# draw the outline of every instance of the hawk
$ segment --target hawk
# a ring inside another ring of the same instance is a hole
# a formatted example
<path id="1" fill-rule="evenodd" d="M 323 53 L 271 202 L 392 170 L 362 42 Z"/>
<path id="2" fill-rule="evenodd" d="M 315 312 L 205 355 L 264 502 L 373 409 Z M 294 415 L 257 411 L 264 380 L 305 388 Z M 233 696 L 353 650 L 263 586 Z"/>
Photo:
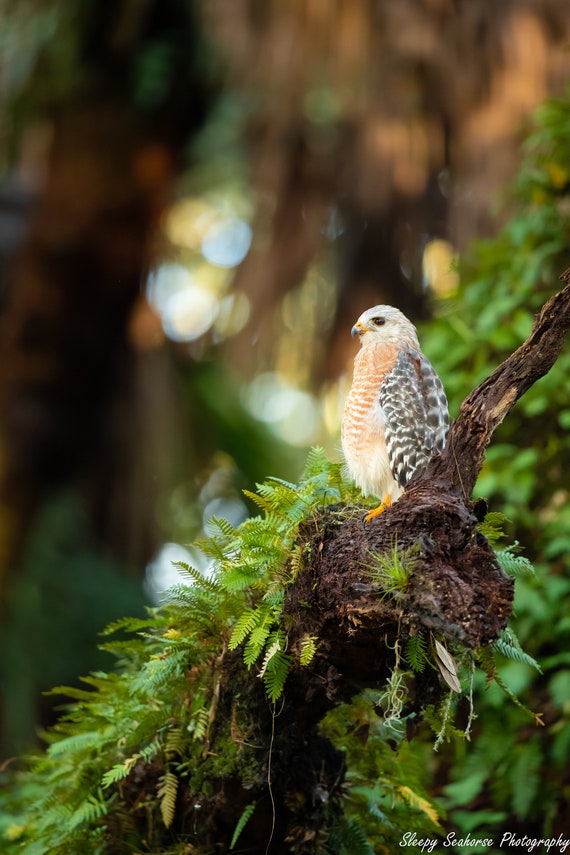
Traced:
<path id="1" fill-rule="evenodd" d="M 381 512 L 401 495 L 415 473 L 422 470 L 433 456 L 441 452 L 445 445 L 449 424 L 447 399 L 440 379 L 429 361 L 421 351 L 414 325 L 395 307 L 379 305 L 365 311 L 352 328 L 352 336 L 359 336 L 361 347 L 355 358 L 353 382 L 346 401 L 342 423 L 342 447 L 350 475 L 364 494 L 376 496 L 382 500 L 382 505 L 370 514 L 367 519 Z"/>

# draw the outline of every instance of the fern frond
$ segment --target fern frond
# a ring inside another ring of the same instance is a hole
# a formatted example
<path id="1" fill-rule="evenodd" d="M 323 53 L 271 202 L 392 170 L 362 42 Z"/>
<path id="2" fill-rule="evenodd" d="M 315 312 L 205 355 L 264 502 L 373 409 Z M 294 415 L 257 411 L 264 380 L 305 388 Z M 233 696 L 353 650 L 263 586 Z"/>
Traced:
<path id="1" fill-rule="evenodd" d="M 145 763 L 149 763 L 158 752 L 161 746 L 159 737 L 157 735 L 151 743 L 144 747 L 140 749 L 139 756 Z"/>
<path id="2" fill-rule="evenodd" d="M 204 555 L 218 561 L 223 561 L 227 555 L 232 550 L 232 546 L 237 535 L 237 530 L 225 519 L 212 516 L 206 524 L 205 528 L 207 536 L 201 540 L 197 541 L 196 545 Z"/>
<path id="3" fill-rule="evenodd" d="M 413 671 L 419 673 L 423 673 L 427 659 L 427 643 L 421 633 L 409 638 L 404 649 L 404 658 Z"/>
<path id="4" fill-rule="evenodd" d="M 230 850 L 233 850 L 243 830 L 254 811 L 256 806 L 256 802 L 252 802 L 246 807 L 242 813 L 237 823 L 231 839 Z"/>
<path id="5" fill-rule="evenodd" d="M 332 488 L 336 490 L 341 497 L 345 490 L 345 483 L 342 474 L 342 465 L 339 463 L 329 463 L 328 473 L 329 481 Z"/>
<path id="6" fill-rule="evenodd" d="M 270 662 L 282 649 L 281 633 L 276 632 L 270 640 L 264 656 L 264 657 L 258 677 L 263 678 Z"/>
<path id="7" fill-rule="evenodd" d="M 278 484 L 286 488 L 286 489 L 290 494 L 299 495 L 298 489 L 297 485 L 284 479 L 275 476 L 271 476 L 267 479 L 273 484 Z"/>
<path id="8" fill-rule="evenodd" d="M 157 796 L 160 801 L 160 809 L 163 822 L 165 827 L 169 828 L 173 821 L 175 813 L 177 792 L 178 790 L 178 777 L 172 772 L 168 770 L 159 778 L 157 792 Z"/>
<path id="9" fill-rule="evenodd" d="M 237 530 L 234 527 L 229 521 L 224 518 L 213 516 L 211 516 L 206 523 L 206 527 L 207 531 L 214 530 L 210 536 L 212 538 L 216 538 L 218 545 L 230 543 L 234 539 Z"/>
<path id="10" fill-rule="evenodd" d="M 285 589 L 282 580 L 278 579 L 266 591 L 263 596 L 263 601 L 274 610 L 277 610 L 279 614 L 285 598 Z"/>
<path id="11" fill-rule="evenodd" d="M 256 547 L 257 548 L 274 546 L 280 543 L 280 537 L 284 527 L 283 521 L 276 514 L 269 513 L 264 517 L 257 516 L 248 518 L 242 525 L 240 529 L 240 548 Z"/>
<path id="12" fill-rule="evenodd" d="M 342 816 L 335 828 L 335 833 L 341 848 L 342 855 L 374 855 L 374 849 L 368 842 L 365 833 L 356 820 Z"/>
<path id="13" fill-rule="evenodd" d="M 501 632 L 500 638 L 491 644 L 494 650 L 515 661 L 529 665 L 536 669 L 540 673 L 542 673 L 542 669 L 537 661 L 523 650 L 517 637 L 513 630 L 509 626 Z"/>
<path id="14" fill-rule="evenodd" d="M 146 642 L 136 637 L 132 637 L 122 640 L 117 639 L 97 645 L 97 649 L 108 652 L 118 657 L 133 657 L 137 655 L 145 656 L 147 651 L 146 646 Z"/>
<path id="15" fill-rule="evenodd" d="M 108 624 L 100 634 L 102 636 L 107 636 L 115 633 L 120 630 L 134 633 L 142 629 L 147 629 L 157 623 L 157 617 L 155 613 L 151 613 L 148 618 L 135 618 L 127 617 L 116 620 Z M 148 610 L 153 612 L 156 610 Z"/>
<path id="16" fill-rule="evenodd" d="M 244 489 L 243 494 L 258 506 L 261 510 L 270 512 L 272 509 L 272 501 L 264 496 L 246 489 Z"/>
<path id="17" fill-rule="evenodd" d="M 97 694 L 92 689 L 88 690 L 79 687 L 57 686 L 45 692 L 46 696 L 55 695 L 63 695 L 70 699 L 90 703 Z"/>
<path id="18" fill-rule="evenodd" d="M 274 701 L 278 699 L 282 693 L 283 689 L 290 667 L 291 657 L 284 652 L 284 648 L 286 643 L 286 637 L 283 631 L 280 630 L 270 635 L 261 668 L 258 676 L 264 680 L 267 694 L 270 700 Z"/>
<path id="19" fill-rule="evenodd" d="M 135 754 L 123 763 L 114 766 L 104 774 L 101 780 L 102 787 L 107 788 L 113 784 L 128 777 L 133 768 L 141 757 L 141 754 Z"/>
<path id="20" fill-rule="evenodd" d="M 272 701 L 276 701 L 282 694 L 290 666 L 290 656 L 280 651 L 276 651 L 272 657 L 264 673 L 263 678 L 268 698 Z"/>
<path id="21" fill-rule="evenodd" d="M 192 735 L 193 739 L 200 741 L 206 736 L 209 724 L 209 709 L 205 706 L 198 709 L 193 715 L 187 727 L 188 732 Z"/>
<path id="22" fill-rule="evenodd" d="M 257 605 L 243 612 L 236 623 L 233 629 L 228 647 L 232 650 L 236 649 L 255 628 L 263 622 L 269 613 L 269 606 L 263 606 Z"/>
<path id="23" fill-rule="evenodd" d="M 304 470 L 301 477 L 301 483 L 306 482 L 308 479 L 325 471 L 328 465 L 328 461 L 326 452 L 324 448 L 320 446 L 314 446 L 308 453 Z"/>
<path id="24" fill-rule="evenodd" d="M 197 590 L 193 587 L 183 583 L 177 583 L 170 587 L 165 593 L 164 599 L 170 604 L 186 609 L 192 609 L 197 599 Z"/>
<path id="25" fill-rule="evenodd" d="M 236 565 L 226 570 L 220 578 L 221 583 L 228 592 L 233 593 L 240 591 L 252 586 L 263 578 L 262 573 L 262 569 L 259 565 L 252 565 L 243 564 Z"/>
<path id="26" fill-rule="evenodd" d="M 495 552 L 498 562 L 506 573 L 514 577 L 523 578 L 535 575 L 535 570 L 532 564 L 526 557 L 516 554 L 520 549 L 518 542 L 515 543 Z"/>
<path id="27" fill-rule="evenodd" d="M 167 759 L 170 759 L 176 755 L 182 755 L 185 742 L 184 733 L 181 727 L 177 726 L 178 727 L 172 727 L 168 732 L 164 745 L 164 751 Z"/>
<path id="28" fill-rule="evenodd" d="M 156 697 L 162 686 L 185 676 L 187 667 L 188 653 L 186 649 L 170 651 L 166 654 L 150 658 L 133 678 L 130 689 L 133 694 L 139 692 L 150 697 Z"/>
<path id="29" fill-rule="evenodd" d="M 90 824 L 95 822 L 107 814 L 108 808 L 101 791 L 99 791 L 99 799 L 94 795 L 90 795 L 82 802 L 78 806 L 67 820 L 70 830 L 84 823 Z"/>
<path id="30" fill-rule="evenodd" d="M 257 660 L 261 653 L 268 638 L 271 631 L 271 622 L 267 620 L 259 626 L 255 627 L 251 634 L 249 639 L 244 648 L 244 663 L 249 667 Z"/>
<path id="31" fill-rule="evenodd" d="M 318 637 L 306 635 L 302 638 L 299 659 L 301 666 L 308 666 L 313 659 L 317 649 L 317 645 Z"/>
<path id="32" fill-rule="evenodd" d="M 305 547 L 300 544 L 296 544 L 292 549 L 289 562 L 289 567 L 291 578 L 294 581 L 303 567 L 303 560 L 305 553 Z"/>
<path id="33" fill-rule="evenodd" d="M 100 750 L 103 746 L 105 741 L 101 733 L 97 731 L 74 733 L 74 734 L 63 738 L 51 744 L 48 749 L 48 753 L 51 758 L 59 758 L 68 754 L 75 754 L 85 750 Z"/>
<path id="34" fill-rule="evenodd" d="M 292 494 L 296 494 L 294 490 L 281 485 L 266 482 L 262 484 L 256 484 L 259 496 L 265 501 L 266 510 L 279 517 L 283 516 L 285 508 L 291 503 L 291 498 Z"/>
<path id="35" fill-rule="evenodd" d="M 413 791 L 409 786 L 402 785 L 397 787 L 397 794 L 400 799 L 412 807 L 420 811 L 424 814 L 439 828 L 441 828 L 439 819 L 439 815 L 433 804 Z"/>
<path id="36" fill-rule="evenodd" d="M 492 681 L 496 672 L 496 664 L 492 646 L 488 646 L 476 648 L 476 655 L 478 663 L 481 668 L 486 674 L 488 683 Z"/>
<path id="37" fill-rule="evenodd" d="M 198 586 L 202 591 L 206 591 L 212 594 L 217 594 L 221 591 L 221 587 L 218 582 L 206 576 L 200 571 L 183 561 L 176 561 L 171 564 L 179 571 L 182 576 L 187 576 L 190 581 Z"/>
<path id="38" fill-rule="evenodd" d="M 495 544 L 499 540 L 505 536 L 504 529 L 510 522 L 506 516 L 500 512 L 488 512 L 485 517 L 484 520 L 477 525 L 479 531 L 491 544 Z"/>

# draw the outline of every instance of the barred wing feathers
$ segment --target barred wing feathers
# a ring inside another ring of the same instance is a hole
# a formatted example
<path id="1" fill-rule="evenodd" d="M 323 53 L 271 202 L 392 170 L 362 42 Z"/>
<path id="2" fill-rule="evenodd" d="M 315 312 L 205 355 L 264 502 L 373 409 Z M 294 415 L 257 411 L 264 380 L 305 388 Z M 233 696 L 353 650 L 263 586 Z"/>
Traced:
<path id="1" fill-rule="evenodd" d="M 407 485 L 416 471 L 423 469 L 432 457 L 443 450 L 449 426 L 448 405 L 442 383 L 428 359 L 418 350 L 407 348 L 400 351 L 394 366 L 382 383 L 379 394 L 379 403 L 384 415 L 386 446 L 390 463 L 395 480 L 403 487 Z"/>

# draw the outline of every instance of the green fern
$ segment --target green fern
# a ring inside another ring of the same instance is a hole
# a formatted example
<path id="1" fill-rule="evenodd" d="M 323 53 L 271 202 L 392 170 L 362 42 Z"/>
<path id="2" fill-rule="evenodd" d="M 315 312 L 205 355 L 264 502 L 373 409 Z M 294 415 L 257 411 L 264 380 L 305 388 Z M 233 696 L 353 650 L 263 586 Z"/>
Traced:
<path id="1" fill-rule="evenodd" d="M 48 753 L 52 759 L 59 759 L 66 755 L 71 755 L 79 753 L 85 750 L 91 751 L 93 748 L 102 749 L 105 743 L 101 738 L 101 734 L 96 731 L 87 732 L 72 734 L 61 739 L 49 746 Z"/>
<path id="2" fill-rule="evenodd" d="M 163 823 L 166 828 L 170 827 L 174 818 L 176 806 L 176 800 L 178 789 L 178 778 L 173 772 L 166 770 L 159 780 L 157 790 L 157 796 L 159 800 L 161 814 Z"/>
<path id="3" fill-rule="evenodd" d="M 246 807 L 242 813 L 237 823 L 231 839 L 230 850 L 233 850 L 242 832 L 254 811 L 256 806 L 255 801 Z"/>
<path id="4" fill-rule="evenodd" d="M 299 659 L 300 666 L 306 666 L 310 664 L 315 655 L 317 648 L 317 642 L 318 640 L 316 636 L 305 635 L 301 640 Z"/>
<path id="5" fill-rule="evenodd" d="M 199 708 L 193 713 L 187 726 L 187 730 L 195 740 L 200 741 L 204 739 L 208 731 L 209 719 L 209 709 L 204 706 L 199 706 Z"/>
<path id="6" fill-rule="evenodd" d="M 335 829 L 335 835 L 338 841 L 342 855 L 374 855 L 374 850 L 367 840 L 364 832 L 358 822 L 353 819 L 342 817 L 339 821 Z"/>
<path id="7" fill-rule="evenodd" d="M 320 446 L 314 446 L 308 453 L 301 480 L 306 481 L 315 476 L 319 476 L 324 472 L 330 471 L 331 465 L 327 457 L 327 454 L 324 448 Z"/>
<path id="8" fill-rule="evenodd" d="M 182 561 L 174 561 L 172 566 L 177 568 L 182 576 L 187 576 L 189 581 L 193 584 L 198 586 L 201 590 L 210 594 L 217 594 L 220 590 L 220 584 L 216 581 L 207 577 L 201 572 L 190 565 Z"/>
<path id="9" fill-rule="evenodd" d="M 251 564 L 234 565 L 224 573 L 223 582 L 223 586 L 228 592 L 233 593 L 252 587 L 263 580 L 262 568 L 258 565 L 253 563 Z"/>
<path id="10" fill-rule="evenodd" d="M 185 745 L 185 738 L 183 730 L 180 726 L 174 726 L 168 732 L 164 744 L 164 752 L 167 759 L 171 760 L 176 756 L 182 756 Z"/>
<path id="11" fill-rule="evenodd" d="M 106 788 L 124 779 L 129 775 L 136 764 L 141 758 L 141 754 L 136 754 L 121 763 L 114 766 L 104 774 L 101 780 L 102 786 Z"/>
<path id="12" fill-rule="evenodd" d="M 493 649 L 501 653 L 505 656 L 515 661 L 529 665 L 542 673 L 542 669 L 537 661 L 523 650 L 517 637 L 512 628 L 508 627 L 502 631 L 500 637 L 492 645 Z"/>
<path id="13" fill-rule="evenodd" d="M 243 655 L 244 661 L 248 668 L 255 663 L 264 650 L 266 642 L 269 637 L 274 621 L 269 609 L 265 614 L 263 621 L 253 629 L 245 646 Z"/>
<path id="14" fill-rule="evenodd" d="M 418 634 L 410 637 L 407 642 L 404 651 L 404 658 L 413 671 L 420 673 L 424 671 L 427 660 L 428 646 L 426 641 L 420 632 Z"/>
<path id="15" fill-rule="evenodd" d="M 91 824 L 105 816 L 108 812 L 108 807 L 104 799 L 101 791 L 99 789 L 98 796 L 90 795 L 75 809 L 67 819 L 71 830 L 84 823 Z"/>
<path id="16" fill-rule="evenodd" d="M 496 543 L 505 536 L 505 528 L 510 522 L 506 516 L 500 512 L 488 512 L 483 521 L 479 523 L 477 527 L 480 533 L 492 544 Z"/>
<path id="17" fill-rule="evenodd" d="M 144 629 L 146 630 L 157 624 L 159 620 L 156 615 L 156 609 L 148 609 L 149 615 L 148 619 L 140 618 L 132 618 L 128 617 L 119 619 L 109 623 L 105 629 L 101 633 L 102 637 L 114 634 L 120 630 L 123 630 L 130 633 L 134 633 Z"/>
<path id="18" fill-rule="evenodd" d="M 277 700 L 282 693 L 289 670 L 291 659 L 289 655 L 284 652 L 284 648 L 286 643 L 286 637 L 283 631 L 280 630 L 271 634 L 268 639 L 264 657 L 261 668 L 258 676 L 263 679 L 268 697 L 272 701 Z"/>
<path id="19" fill-rule="evenodd" d="M 535 571 L 533 565 L 526 557 L 516 554 L 520 549 L 518 542 L 515 543 L 503 549 L 495 551 L 496 557 L 504 571 L 509 575 L 519 578 L 524 577 L 535 576 Z"/>
<path id="20" fill-rule="evenodd" d="M 233 628 L 229 644 L 228 646 L 230 650 L 236 649 L 251 633 L 256 627 L 260 625 L 270 610 L 269 606 L 263 604 L 257 605 L 248 609 L 241 614 Z"/>

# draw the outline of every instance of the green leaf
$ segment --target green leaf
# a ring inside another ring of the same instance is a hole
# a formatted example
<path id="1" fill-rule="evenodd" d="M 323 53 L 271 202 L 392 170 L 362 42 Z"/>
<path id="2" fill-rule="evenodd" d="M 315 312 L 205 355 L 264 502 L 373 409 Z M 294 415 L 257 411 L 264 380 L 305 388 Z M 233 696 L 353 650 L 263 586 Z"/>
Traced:
<path id="1" fill-rule="evenodd" d="M 254 811 L 256 806 L 256 802 L 252 802 L 245 808 L 240 817 L 233 833 L 230 845 L 230 850 L 233 850 L 244 828 Z"/>

